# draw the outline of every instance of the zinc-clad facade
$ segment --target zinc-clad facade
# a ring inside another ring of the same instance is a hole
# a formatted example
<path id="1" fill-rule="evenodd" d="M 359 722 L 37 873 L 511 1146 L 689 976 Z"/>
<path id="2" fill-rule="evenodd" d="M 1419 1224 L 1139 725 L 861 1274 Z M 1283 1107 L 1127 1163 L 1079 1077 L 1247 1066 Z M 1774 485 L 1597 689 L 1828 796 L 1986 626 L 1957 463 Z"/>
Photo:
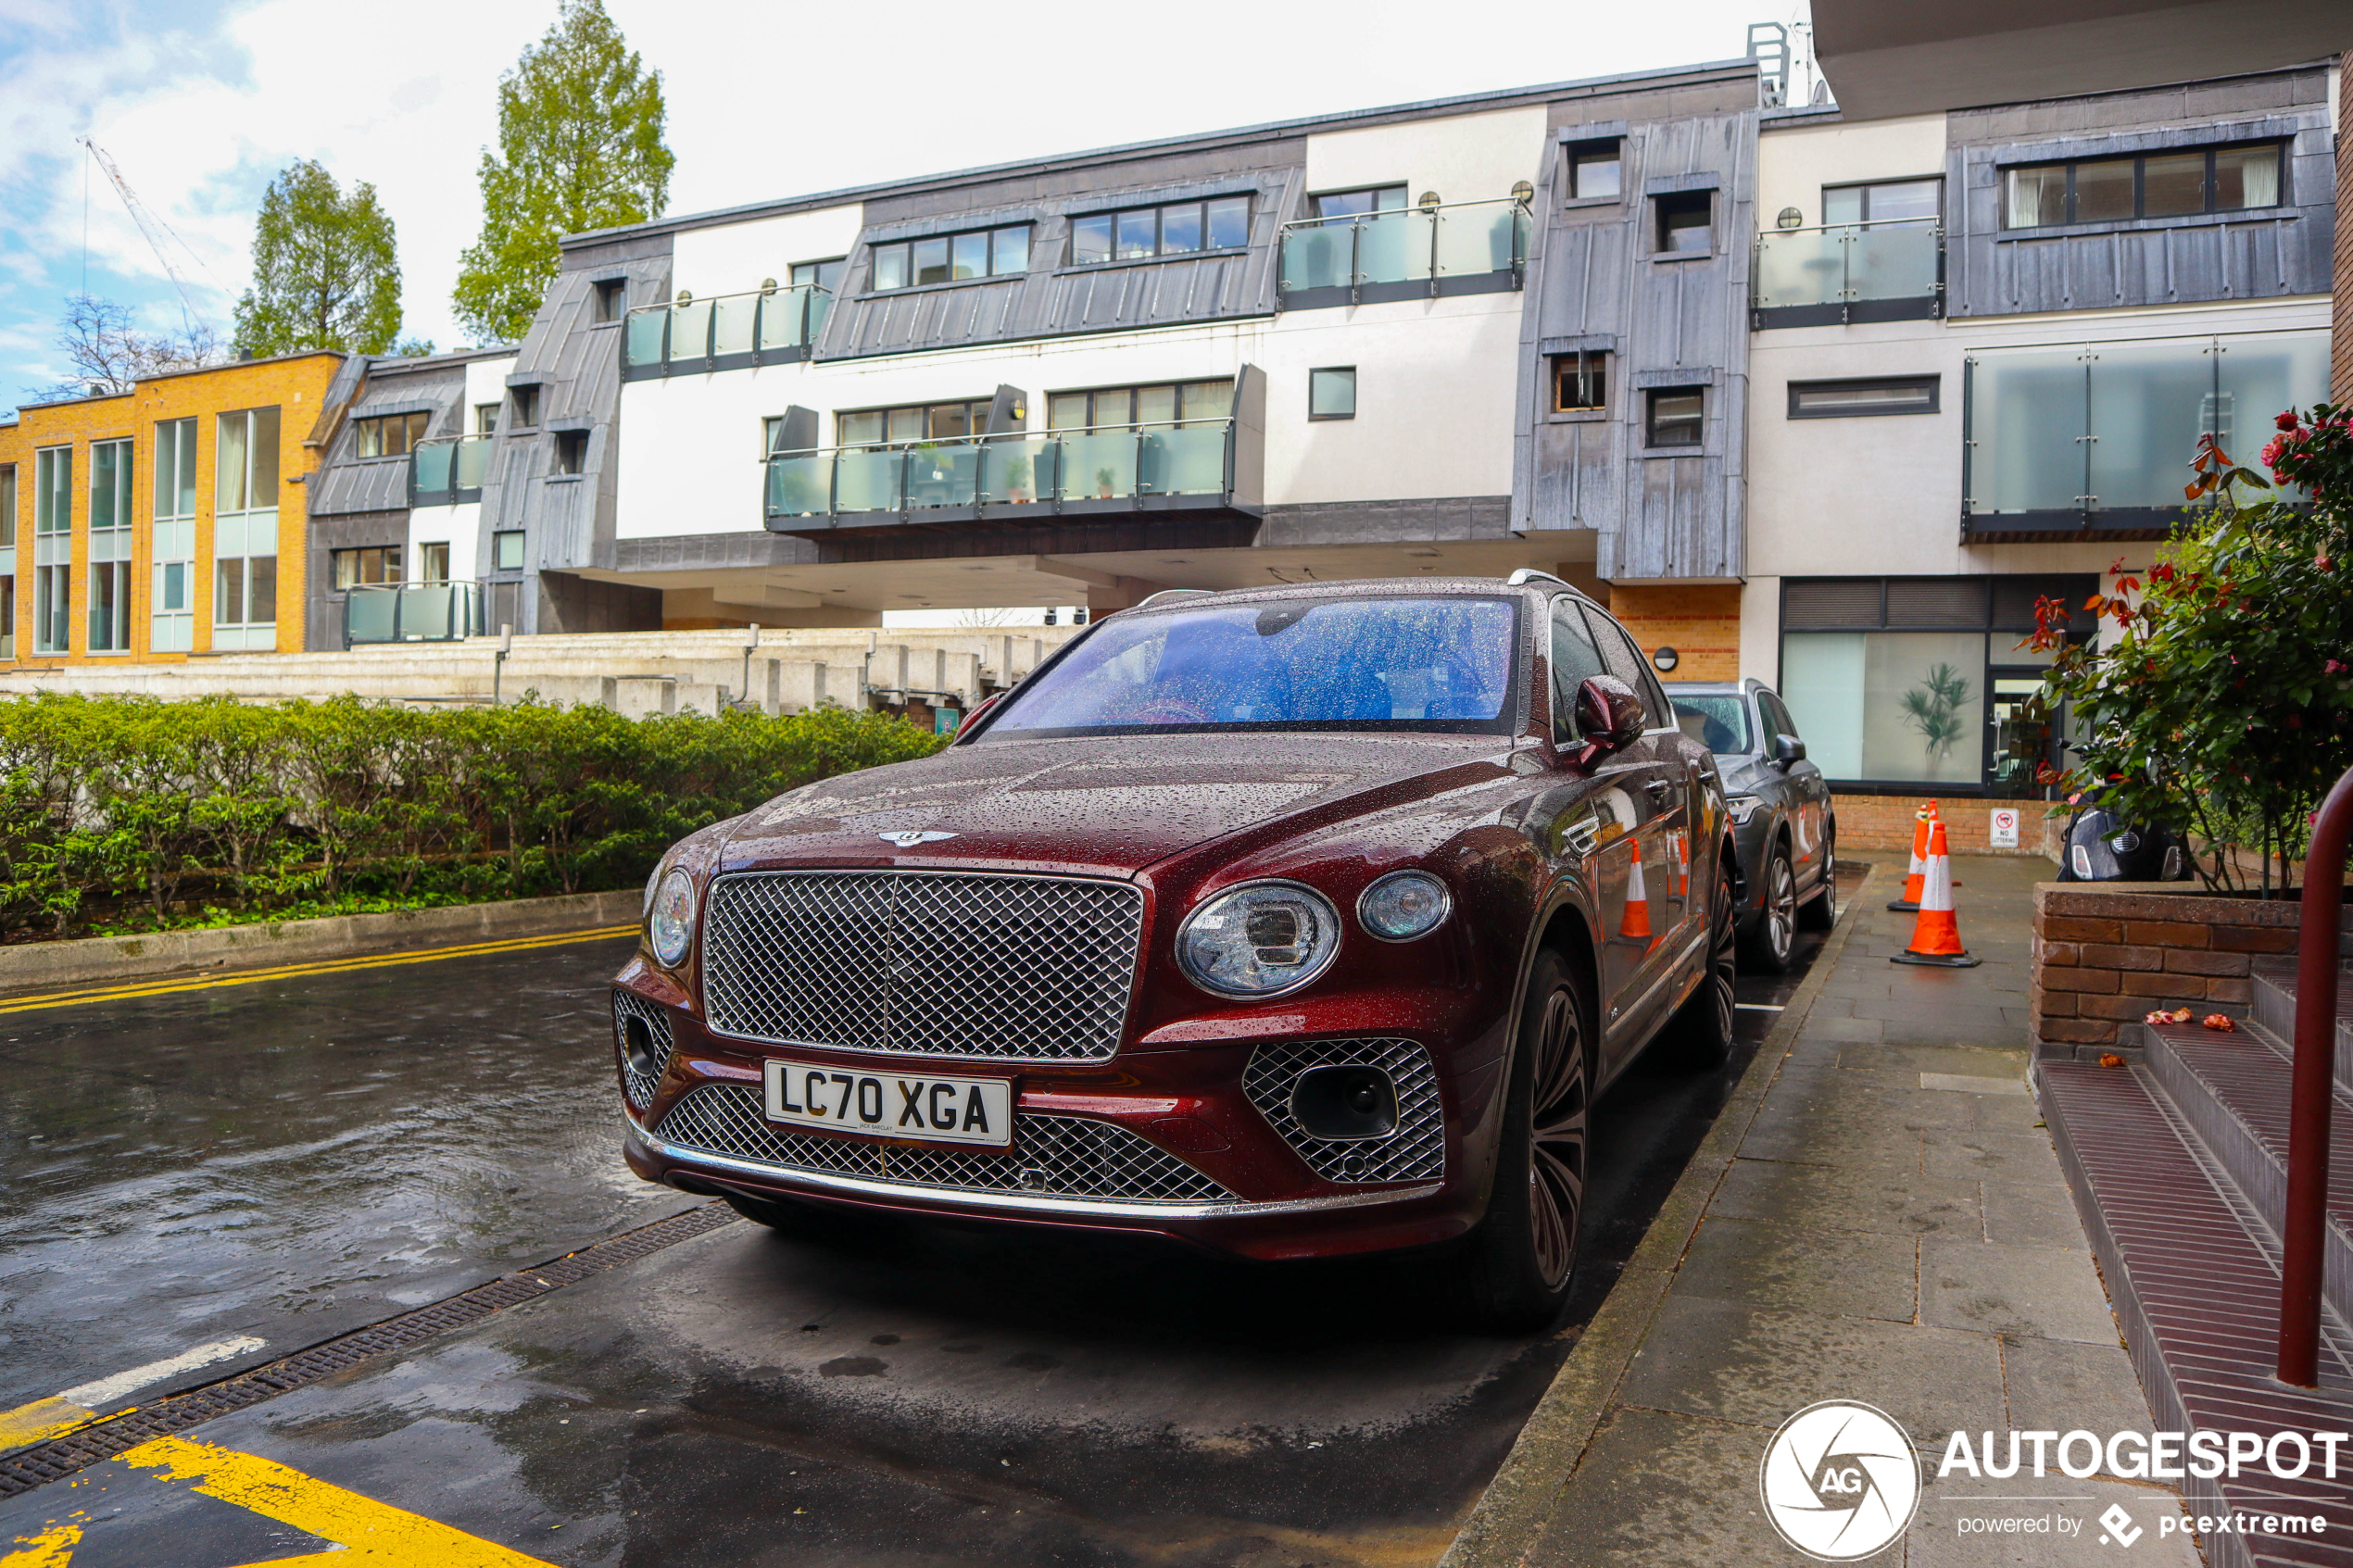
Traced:
<path id="1" fill-rule="evenodd" d="M 9 617 L 0 659 L 18 669 L 110 661 L 173 661 L 209 652 L 302 651 L 307 593 L 304 483 L 317 462 L 311 435 L 344 357 L 321 351 L 143 379 L 129 393 L 25 407 L 15 424 L 1 427 L 0 503 L 13 496 L 12 535 L 0 543 L 0 588 Z"/>

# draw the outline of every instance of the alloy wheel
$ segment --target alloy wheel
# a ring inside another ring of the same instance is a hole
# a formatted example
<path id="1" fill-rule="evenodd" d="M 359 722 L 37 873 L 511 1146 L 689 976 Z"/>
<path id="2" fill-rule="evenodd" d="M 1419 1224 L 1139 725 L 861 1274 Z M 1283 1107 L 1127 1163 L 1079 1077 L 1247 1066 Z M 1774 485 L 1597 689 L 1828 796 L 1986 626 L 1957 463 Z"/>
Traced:
<path id="1" fill-rule="evenodd" d="M 1546 1288 L 1555 1288 L 1567 1278 L 1574 1261 L 1586 1174 L 1589 1088 L 1581 1024 L 1574 994 L 1560 988 L 1546 997 L 1531 1085 L 1531 1135 L 1529 1206 L 1535 1260 Z"/>
<path id="2" fill-rule="evenodd" d="M 1709 969 L 1705 983 L 1712 993 L 1720 1039 L 1730 1040 L 1735 1020 L 1735 987 L 1737 939 L 1732 886 L 1729 876 L 1718 877 L 1710 936 Z"/>
<path id="3" fill-rule="evenodd" d="M 1786 855 L 1776 852 L 1770 860 L 1765 909 L 1766 939 L 1776 960 L 1786 961 L 1793 946 L 1797 904 L 1793 872 Z"/>

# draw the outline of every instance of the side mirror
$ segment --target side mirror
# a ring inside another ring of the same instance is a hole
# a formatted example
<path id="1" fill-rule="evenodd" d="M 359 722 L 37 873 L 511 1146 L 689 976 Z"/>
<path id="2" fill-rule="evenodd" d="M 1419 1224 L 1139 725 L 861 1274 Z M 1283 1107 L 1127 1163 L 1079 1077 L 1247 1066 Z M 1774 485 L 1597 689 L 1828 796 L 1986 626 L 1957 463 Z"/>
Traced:
<path id="1" fill-rule="evenodd" d="M 1794 735 L 1781 734 L 1775 737 L 1772 752 L 1772 759 L 1779 766 L 1785 769 L 1806 759 L 1807 752 L 1805 743 Z"/>
<path id="2" fill-rule="evenodd" d="M 1644 730 L 1647 715 L 1641 696 L 1624 682 L 1610 675 L 1596 675 L 1582 682 L 1574 705 L 1579 732 L 1587 737 L 1573 759 L 1577 766 L 1589 767 L 1601 759 L 1635 742 Z"/>
<path id="3" fill-rule="evenodd" d="M 954 734 L 956 738 L 961 738 L 974 727 L 975 721 L 1001 700 L 1005 693 L 1001 691 L 988 697 L 980 703 L 966 710 L 960 721 Z"/>

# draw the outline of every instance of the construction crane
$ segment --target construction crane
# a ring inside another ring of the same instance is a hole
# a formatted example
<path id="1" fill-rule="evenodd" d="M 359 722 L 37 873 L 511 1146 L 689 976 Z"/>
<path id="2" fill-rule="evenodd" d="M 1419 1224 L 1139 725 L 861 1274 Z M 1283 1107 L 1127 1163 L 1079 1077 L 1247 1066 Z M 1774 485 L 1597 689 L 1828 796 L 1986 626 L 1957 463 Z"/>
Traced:
<path id="1" fill-rule="evenodd" d="M 99 166 L 113 185 L 182 301 L 184 320 L 191 330 L 205 318 L 193 298 L 187 279 L 175 264 L 165 244 L 168 239 L 202 270 L 217 290 L 220 286 L 193 250 L 139 199 L 109 155 L 88 136 L 74 138 Z"/>

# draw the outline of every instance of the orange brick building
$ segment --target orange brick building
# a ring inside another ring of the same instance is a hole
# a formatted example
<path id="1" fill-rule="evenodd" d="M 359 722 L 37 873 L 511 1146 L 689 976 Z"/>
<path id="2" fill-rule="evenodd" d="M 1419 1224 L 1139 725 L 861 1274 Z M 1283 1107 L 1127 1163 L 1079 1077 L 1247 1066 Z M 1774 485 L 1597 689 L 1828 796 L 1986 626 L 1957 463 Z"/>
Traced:
<path id="1" fill-rule="evenodd" d="M 320 417 L 344 356 L 312 352 L 143 379 L 132 392 L 24 408 L 17 423 L 0 427 L 0 661 L 23 669 L 109 661 L 172 661 L 220 651 L 298 651 L 304 647 L 306 512 L 302 483 L 317 465 Z"/>

